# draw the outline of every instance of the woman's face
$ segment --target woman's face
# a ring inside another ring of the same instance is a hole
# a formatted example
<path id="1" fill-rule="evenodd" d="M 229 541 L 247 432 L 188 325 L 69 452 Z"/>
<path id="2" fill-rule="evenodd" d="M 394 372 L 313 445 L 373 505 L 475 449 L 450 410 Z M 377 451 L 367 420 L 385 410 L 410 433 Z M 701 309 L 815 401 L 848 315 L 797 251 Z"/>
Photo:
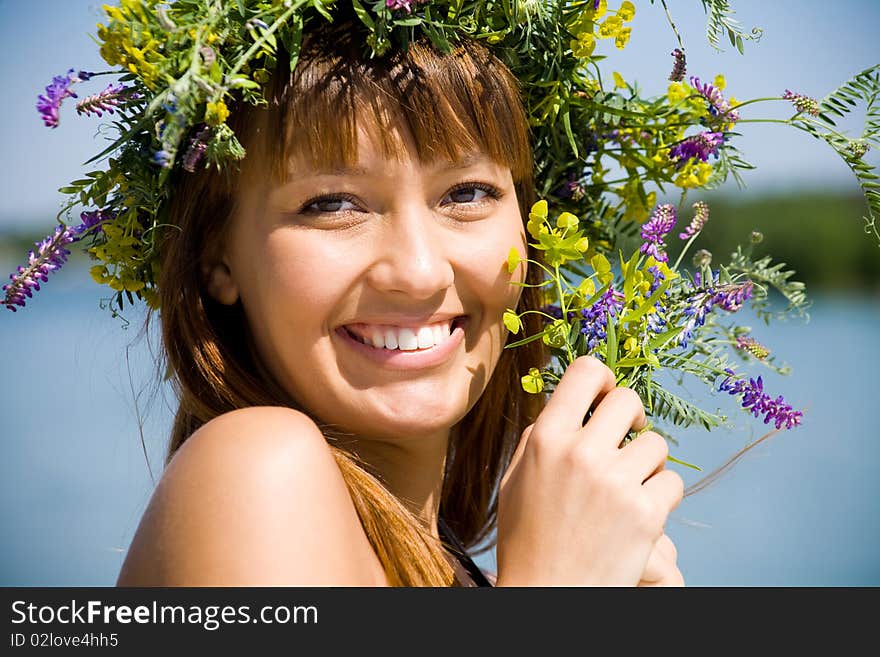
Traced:
<path id="1" fill-rule="evenodd" d="M 411 136 L 398 129 L 398 136 L 407 148 L 397 159 L 388 159 L 362 130 L 358 141 L 358 166 L 348 171 L 318 171 L 294 162 L 288 183 L 267 189 L 248 185 L 231 225 L 222 264 L 215 268 L 210 284 L 213 295 L 226 304 L 241 299 L 256 348 L 274 377 L 314 417 L 363 438 L 396 440 L 445 432 L 460 421 L 481 395 L 501 353 L 507 332 L 501 320 L 505 308 L 515 308 L 522 288 L 509 283 L 524 280 L 524 265 L 512 275 L 507 271 L 507 256 L 512 246 L 525 253 L 525 237 L 511 172 L 477 152 L 468 160 L 424 167 L 418 160 Z"/>

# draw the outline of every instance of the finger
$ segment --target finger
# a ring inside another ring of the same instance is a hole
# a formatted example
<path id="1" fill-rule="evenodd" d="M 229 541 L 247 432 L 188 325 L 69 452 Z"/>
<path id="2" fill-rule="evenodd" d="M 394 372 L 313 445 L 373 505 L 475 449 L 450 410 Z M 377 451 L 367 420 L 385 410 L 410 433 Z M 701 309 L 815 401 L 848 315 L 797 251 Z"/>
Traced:
<path id="1" fill-rule="evenodd" d="M 584 429 L 589 439 L 616 450 L 630 429 L 640 430 L 645 427 L 647 422 L 644 406 L 639 396 L 634 390 L 624 387 L 617 387 L 608 392 L 593 412 Z"/>
<path id="2" fill-rule="evenodd" d="M 643 483 L 643 488 L 647 490 L 652 499 L 656 500 L 662 507 L 670 512 L 676 508 L 681 501 L 683 495 L 684 487 L 682 478 L 675 471 L 664 469 L 649 478 Z"/>
<path id="3" fill-rule="evenodd" d="M 501 479 L 500 486 L 504 487 L 506 482 L 518 466 L 526 447 L 530 435 L 535 425 L 531 424 L 524 430 L 506 471 Z"/>
<path id="4" fill-rule="evenodd" d="M 553 434 L 580 430 L 583 426 L 586 414 L 597 399 L 614 389 L 616 383 L 612 371 L 597 359 L 589 356 L 580 356 L 569 365 L 536 422 L 541 432 L 546 431 Z"/>
<path id="5" fill-rule="evenodd" d="M 647 561 L 639 586 L 667 586 L 683 584 L 683 579 L 676 565 L 677 553 L 675 546 L 669 537 L 663 534 L 655 543 Z"/>
<path id="6" fill-rule="evenodd" d="M 665 439 L 655 432 L 648 431 L 638 436 L 621 449 L 623 467 L 635 477 L 639 476 L 639 481 L 643 482 L 664 468 L 666 463 L 669 449 Z"/>

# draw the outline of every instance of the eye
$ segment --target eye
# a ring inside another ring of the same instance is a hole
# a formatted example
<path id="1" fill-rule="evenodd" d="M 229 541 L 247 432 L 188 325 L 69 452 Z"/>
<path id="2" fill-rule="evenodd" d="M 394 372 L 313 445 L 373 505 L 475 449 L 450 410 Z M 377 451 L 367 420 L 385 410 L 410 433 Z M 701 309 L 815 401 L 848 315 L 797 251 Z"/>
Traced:
<path id="1" fill-rule="evenodd" d="M 458 204 L 480 204 L 488 198 L 495 199 L 499 199 L 502 194 L 498 189 L 491 185 L 485 183 L 473 182 L 457 184 L 453 189 L 449 191 L 446 198 L 451 198 L 452 202 Z"/>
<path id="2" fill-rule="evenodd" d="M 346 194 L 333 194 L 313 198 L 306 202 L 300 210 L 300 214 L 331 214 L 343 212 L 348 212 L 356 209 L 354 197 Z M 347 203 L 349 207 L 344 207 Z"/>

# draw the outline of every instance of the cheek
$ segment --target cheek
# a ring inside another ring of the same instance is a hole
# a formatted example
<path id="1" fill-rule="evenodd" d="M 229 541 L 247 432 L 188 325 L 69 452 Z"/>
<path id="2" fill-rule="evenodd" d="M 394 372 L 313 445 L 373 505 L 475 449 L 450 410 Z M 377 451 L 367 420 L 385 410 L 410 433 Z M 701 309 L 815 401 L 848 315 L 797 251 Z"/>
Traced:
<path id="1" fill-rule="evenodd" d="M 295 232 L 282 233 L 268 238 L 263 266 L 265 278 L 272 281 L 272 285 L 264 286 L 275 289 L 269 302 L 277 305 L 279 299 L 285 299 L 285 305 L 296 305 L 298 314 L 305 313 L 320 320 L 319 312 L 336 303 L 348 287 L 357 269 L 355 258 L 345 250 L 340 241 L 310 240 L 304 234 Z"/>
<path id="2" fill-rule="evenodd" d="M 471 280 L 477 281 L 484 304 L 500 313 L 506 308 L 515 308 L 523 290 L 522 286 L 511 284 L 524 282 L 525 274 L 525 263 L 519 265 L 512 274 L 508 270 L 508 258 L 511 248 L 515 248 L 521 257 L 525 256 L 527 247 L 524 230 L 517 214 L 498 229 L 486 232 L 477 239 L 472 240 L 464 267 L 469 271 Z"/>

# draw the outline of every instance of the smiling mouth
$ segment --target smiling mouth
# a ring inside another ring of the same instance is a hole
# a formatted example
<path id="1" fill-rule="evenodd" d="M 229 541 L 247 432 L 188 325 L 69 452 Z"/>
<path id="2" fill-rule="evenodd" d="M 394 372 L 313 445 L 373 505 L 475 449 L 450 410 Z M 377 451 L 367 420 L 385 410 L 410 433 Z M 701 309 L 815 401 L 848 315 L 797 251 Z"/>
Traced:
<path id="1" fill-rule="evenodd" d="M 354 340 L 374 349 L 384 351 L 427 351 L 442 345 L 450 338 L 457 327 L 464 327 L 468 316 L 459 316 L 453 319 L 417 327 L 404 327 L 381 325 L 351 324 L 341 328 Z"/>

